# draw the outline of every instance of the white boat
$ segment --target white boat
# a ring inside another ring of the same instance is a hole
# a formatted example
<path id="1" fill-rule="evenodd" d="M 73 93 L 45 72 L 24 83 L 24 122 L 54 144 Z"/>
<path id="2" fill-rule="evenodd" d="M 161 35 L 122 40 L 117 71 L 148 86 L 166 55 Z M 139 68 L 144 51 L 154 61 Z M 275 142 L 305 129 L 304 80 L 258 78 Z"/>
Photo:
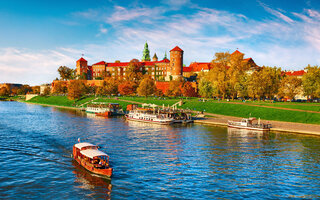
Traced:
<path id="1" fill-rule="evenodd" d="M 252 130 L 261 131 L 269 131 L 271 127 L 271 124 L 268 124 L 260 123 L 260 118 L 257 123 L 252 122 L 257 119 L 255 118 L 243 118 L 240 122 L 230 121 L 228 121 L 228 127 L 242 129 Z"/>
<path id="2" fill-rule="evenodd" d="M 126 117 L 127 120 L 144 122 L 160 124 L 171 124 L 175 122 L 174 118 L 172 118 L 168 117 L 168 114 L 156 113 L 154 110 L 150 109 L 140 108 L 138 108 L 134 110 L 130 110 Z"/>
<path id="3" fill-rule="evenodd" d="M 113 116 L 114 115 L 117 115 L 119 110 L 119 104 L 115 103 L 93 103 L 86 106 L 86 112 L 91 113 L 102 113 L 111 112 Z"/>

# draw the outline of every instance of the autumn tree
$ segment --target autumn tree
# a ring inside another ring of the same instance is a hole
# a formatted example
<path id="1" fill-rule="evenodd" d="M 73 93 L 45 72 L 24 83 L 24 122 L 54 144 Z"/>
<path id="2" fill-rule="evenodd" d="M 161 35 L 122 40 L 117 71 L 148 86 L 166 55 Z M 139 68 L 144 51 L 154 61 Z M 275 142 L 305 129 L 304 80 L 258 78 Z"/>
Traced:
<path id="1" fill-rule="evenodd" d="M 154 94 L 155 90 L 155 85 L 154 81 L 150 76 L 146 76 L 140 83 L 138 89 L 137 87 L 137 92 L 139 96 L 144 96 L 146 97 L 150 95 Z"/>
<path id="2" fill-rule="evenodd" d="M 311 99 L 320 97 L 320 67 L 316 66 L 311 67 L 313 66 L 307 65 L 309 66 L 304 69 L 307 70 L 307 73 L 302 76 L 302 82 L 304 93 L 304 95 L 307 95 L 311 97 Z"/>
<path id="3" fill-rule="evenodd" d="M 69 80 L 74 78 L 74 70 L 65 66 L 61 66 L 58 68 L 58 72 L 62 80 Z"/>
<path id="4" fill-rule="evenodd" d="M 190 81 L 189 83 L 188 81 L 184 83 L 181 89 L 182 93 L 183 96 L 186 97 L 194 97 L 198 96 L 196 90 L 192 85 Z"/>
<path id="5" fill-rule="evenodd" d="M 137 84 L 135 82 L 131 81 L 124 81 L 124 82 L 120 84 L 119 83 L 118 90 L 121 95 L 131 95 L 135 93 L 136 92 Z"/>
<path id="6" fill-rule="evenodd" d="M 53 93 L 56 94 L 66 94 L 68 89 L 65 82 L 57 81 L 59 82 L 55 82 L 53 89 Z"/>
<path id="7" fill-rule="evenodd" d="M 264 94 L 264 90 L 261 84 L 263 81 L 262 73 L 259 72 L 259 71 L 255 71 L 249 76 L 248 81 L 248 96 L 254 99 L 254 98 L 258 98 L 259 101 Z"/>
<path id="8" fill-rule="evenodd" d="M 17 90 L 17 94 L 20 95 L 24 95 L 32 91 L 32 88 L 28 85 L 21 85 L 23 86 L 18 89 Z"/>
<path id="9" fill-rule="evenodd" d="M 267 67 L 263 66 L 261 71 L 260 72 L 262 81 L 258 83 L 262 87 L 263 93 L 264 96 L 271 99 L 278 93 L 278 89 L 279 89 L 282 76 L 281 68 L 273 67 Z"/>
<path id="10" fill-rule="evenodd" d="M 301 92 L 302 92 L 301 83 L 302 83 L 301 79 L 300 79 L 295 76 L 287 76 L 281 80 L 281 82 L 279 90 L 279 96 L 283 97 L 285 96 L 292 100 L 295 96 Z"/>
<path id="11" fill-rule="evenodd" d="M 32 93 L 35 94 L 40 94 L 40 86 L 33 86 L 32 89 Z"/>
<path id="12" fill-rule="evenodd" d="M 42 95 L 45 96 L 49 96 L 51 92 L 51 91 L 50 87 L 45 87 L 45 89 L 43 91 Z"/>
<path id="13" fill-rule="evenodd" d="M 68 86 L 68 98 L 72 100 L 76 99 L 80 99 L 85 93 L 86 87 L 84 83 L 80 80 L 74 80 L 70 81 L 70 82 Z"/>
<path id="14" fill-rule="evenodd" d="M 132 59 L 126 68 L 125 75 L 125 79 L 128 81 L 135 82 L 137 85 L 143 77 L 143 75 L 144 73 L 142 64 L 136 59 Z"/>
<path id="15" fill-rule="evenodd" d="M 105 90 L 105 94 L 107 95 L 118 94 L 118 86 L 119 84 L 117 80 L 113 78 L 109 78 L 105 80 L 103 85 Z"/>
<path id="16" fill-rule="evenodd" d="M 184 83 L 182 79 L 177 79 L 179 80 L 170 81 L 169 84 L 169 88 L 166 90 L 165 95 L 168 96 L 181 96 L 182 92 L 181 94 L 181 88 L 183 84 Z"/>
<path id="17" fill-rule="evenodd" d="M 238 96 L 239 90 L 240 88 L 244 86 L 242 80 L 243 82 L 243 76 L 245 76 L 247 71 L 248 71 L 250 66 L 248 62 L 244 62 L 243 58 L 245 54 L 238 53 L 236 54 L 231 54 L 229 57 L 228 54 L 223 55 L 225 56 L 224 61 L 228 64 L 229 62 L 229 68 L 227 68 L 227 72 L 228 84 L 229 93 L 231 96 L 232 100 Z"/>
<path id="18" fill-rule="evenodd" d="M 215 92 L 214 96 L 221 96 L 223 100 L 229 92 L 229 84 L 228 80 L 229 80 L 227 69 L 228 71 L 228 65 L 230 65 L 230 55 L 227 51 L 227 53 L 217 53 L 215 54 L 215 58 L 212 62 L 214 68 L 210 70 L 208 74 L 208 79 L 212 84 L 213 88 L 216 88 L 216 90 L 212 90 Z"/>
<path id="19" fill-rule="evenodd" d="M 6 87 L 1 87 L 0 90 L 0 96 L 9 96 L 10 94 L 10 92 L 8 88 Z"/>

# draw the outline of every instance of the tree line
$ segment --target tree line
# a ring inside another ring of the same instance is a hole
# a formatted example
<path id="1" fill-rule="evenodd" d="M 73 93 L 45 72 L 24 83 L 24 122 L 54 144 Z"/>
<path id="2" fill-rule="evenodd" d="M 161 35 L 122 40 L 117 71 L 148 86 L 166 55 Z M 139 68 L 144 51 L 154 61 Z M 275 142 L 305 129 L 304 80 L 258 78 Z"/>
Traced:
<path id="1" fill-rule="evenodd" d="M 300 78 L 296 76 L 289 76 L 284 73 L 281 68 L 264 66 L 260 67 L 256 67 L 243 59 L 244 54 L 235 54 L 233 55 L 228 53 L 216 53 L 215 58 L 212 62 L 213 68 L 207 73 L 201 73 L 198 78 L 198 91 L 200 96 L 211 98 L 212 97 L 217 97 L 223 99 L 228 98 L 233 99 L 238 98 L 242 98 L 246 99 L 249 98 L 261 100 L 262 99 L 270 99 L 287 97 L 292 100 L 298 94 L 302 93 L 306 96 L 308 96 L 312 99 L 320 97 L 320 68 L 317 66 L 308 66 L 304 69 L 308 72 Z"/>

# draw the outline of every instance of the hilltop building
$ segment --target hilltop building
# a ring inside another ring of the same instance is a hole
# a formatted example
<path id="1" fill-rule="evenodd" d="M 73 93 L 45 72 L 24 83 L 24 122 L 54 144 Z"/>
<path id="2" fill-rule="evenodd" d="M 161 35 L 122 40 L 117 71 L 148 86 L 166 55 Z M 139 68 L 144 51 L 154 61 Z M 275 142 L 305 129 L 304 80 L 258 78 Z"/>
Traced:
<path id="1" fill-rule="evenodd" d="M 143 53 L 142 60 L 139 62 L 142 66 L 140 70 L 151 76 L 154 80 L 167 81 L 174 80 L 178 78 L 183 76 L 183 50 L 177 46 L 170 51 L 170 61 L 165 54 L 164 59 L 158 61 L 158 57 L 155 53 L 153 57 L 151 62 L 150 59 L 150 55 L 147 42 L 144 47 Z M 129 64 L 129 62 L 116 62 L 110 63 L 103 61 L 93 64 L 89 67 L 87 60 L 81 57 L 80 59 L 76 61 L 76 75 L 82 79 L 87 80 L 101 80 L 105 77 L 111 77 L 117 79 L 125 79 L 126 68 Z"/>

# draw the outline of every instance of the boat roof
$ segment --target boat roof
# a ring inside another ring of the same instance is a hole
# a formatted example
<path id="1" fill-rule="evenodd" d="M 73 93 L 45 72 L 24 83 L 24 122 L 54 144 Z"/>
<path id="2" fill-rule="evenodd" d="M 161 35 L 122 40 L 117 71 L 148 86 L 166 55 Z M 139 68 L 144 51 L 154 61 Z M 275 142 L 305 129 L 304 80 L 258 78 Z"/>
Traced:
<path id="1" fill-rule="evenodd" d="M 75 147 L 79 149 L 82 149 L 83 147 L 96 146 L 98 145 L 94 145 L 90 143 L 84 142 L 81 143 L 79 143 L 75 144 Z"/>
<path id="2" fill-rule="evenodd" d="M 108 156 L 107 154 L 99 150 L 95 149 L 88 149 L 80 151 L 81 154 L 92 159 L 95 157 L 100 156 Z"/>

